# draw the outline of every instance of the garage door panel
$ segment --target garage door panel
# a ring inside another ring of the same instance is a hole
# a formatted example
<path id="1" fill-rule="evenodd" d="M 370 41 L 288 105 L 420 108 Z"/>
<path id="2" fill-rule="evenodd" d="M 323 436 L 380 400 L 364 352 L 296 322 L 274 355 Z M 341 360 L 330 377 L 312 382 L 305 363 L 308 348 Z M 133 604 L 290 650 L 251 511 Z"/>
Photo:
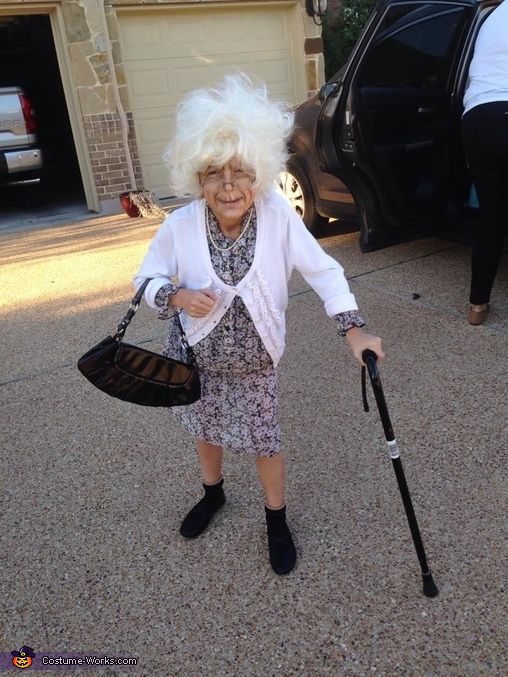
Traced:
<path id="1" fill-rule="evenodd" d="M 291 64 L 285 55 L 267 54 L 263 55 L 257 55 L 252 64 L 251 71 L 260 78 L 265 81 L 272 93 L 280 87 L 292 94 L 291 84 L 293 80 L 293 76 Z"/>
<path id="2" fill-rule="evenodd" d="M 200 15 L 190 16 L 175 12 L 172 18 L 152 16 L 148 18 L 142 18 L 138 15 L 122 16 L 120 24 L 123 50 L 125 51 L 124 60 L 159 59 L 162 51 L 168 56 L 176 56 L 188 54 L 192 47 L 206 42 L 206 27 Z M 190 44 L 189 36 L 193 36 Z"/>
<path id="3" fill-rule="evenodd" d="M 126 69 L 126 76 L 132 108 L 142 110 L 147 108 L 168 106 L 173 105 L 178 94 L 173 71 L 169 68 L 167 59 L 143 60 L 130 63 Z"/>
<path id="4" fill-rule="evenodd" d="M 190 13 L 176 12 L 170 17 L 165 18 L 163 22 L 159 22 L 160 29 L 163 34 L 161 39 L 165 51 L 169 54 L 173 54 L 178 55 L 186 52 L 193 45 L 199 45 L 207 42 L 207 22 L 203 20 L 200 12 Z M 192 37 L 191 43 L 189 44 L 189 37 Z"/>
<path id="5" fill-rule="evenodd" d="M 161 144 L 167 143 L 171 131 L 170 122 L 167 109 L 162 109 L 157 117 L 151 117 L 147 119 L 142 119 L 138 116 L 137 138 L 139 147 L 141 148 L 140 155 L 141 156 L 160 151 Z"/>
<path id="6" fill-rule="evenodd" d="M 137 18 L 122 19 L 122 43 L 127 53 L 123 60 L 160 59 L 161 49 L 168 58 L 206 54 L 237 53 L 270 49 L 276 44 L 282 49 L 288 49 L 291 43 L 288 17 L 281 13 L 269 12 L 260 16 L 237 16 L 231 11 L 217 13 L 217 15 L 203 18 L 198 15 L 185 19 L 180 12 L 170 19 L 143 21 L 138 27 Z"/>
<path id="7" fill-rule="evenodd" d="M 217 41 L 222 41 L 232 45 L 236 43 L 240 45 L 242 50 L 253 47 L 260 49 L 268 47 L 273 48 L 273 44 L 278 44 L 282 47 L 287 47 L 290 43 L 290 36 L 288 28 L 288 16 L 280 12 L 268 12 L 254 19 L 243 17 L 231 17 L 228 22 L 216 20 L 212 22 L 212 34 Z"/>
<path id="8" fill-rule="evenodd" d="M 171 193 L 169 185 L 169 172 L 167 167 L 162 163 L 159 155 L 158 159 L 154 159 L 153 163 L 150 162 L 150 158 L 148 158 L 146 168 L 144 173 L 146 185 L 155 188 L 151 188 L 158 197 L 168 197 Z"/>
<path id="9" fill-rule="evenodd" d="M 280 12 L 266 12 L 255 17 L 249 17 L 239 13 L 227 12 L 220 16 L 213 17 L 211 21 L 211 36 L 216 42 L 218 47 L 225 44 L 233 51 L 236 45 L 242 51 L 254 47 L 258 49 L 268 46 L 273 47 L 274 43 L 286 47 L 289 43 L 288 19 L 286 15 Z"/>
<path id="10" fill-rule="evenodd" d="M 142 105 L 157 106 L 168 105 L 174 99 L 175 89 L 173 78 L 167 72 L 166 67 L 158 68 L 147 68 L 146 66 L 128 74 L 127 78 L 129 87 L 129 92 L 136 103 Z"/>
<path id="11" fill-rule="evenodd" d="M 227 62 L 224 58 L 223 62 L 215 63 L 210 69 L 210 78 L 209 83 L 204 83 L 200 86 L 208 86 L 208 84 L 220 82 L 226 75 L 236 74 L 248 72 L 252 76 L 254 75 L 252 68 L 252 57 L 250 58 L 244 58 L 243 60 L 232 58 Z"/>
<path id="12" fill-rule="evenodd" d="M 145 184 L 161 198 L 171 194 L 168 185 L 168 172 L 161 158 L 172 129 L 177 104 L 187 93 L 197 88 L 217 84 L 226 74 L 244 72 L 267 83 L 269 90 L 276 98 L 295 103 L 304 97 L 298 86 L 304 82 L 303 60 L 295 59 L 295 48 L 290 9 L 278 7 L 213 8 L 201 6 L 193 9 L 119 13 L 123 60 L 128 84 L 129 98 L 134 118 L 139 153 Z"/>
<path id="13" fill-rule="evenodd" d="M 212 60 L 210 64 L 206 67 L 197 68 L 189 65 L 175 65 L 175 82 L 181 98 L 191 91 L 197 88 L 212 86 L 222 80 L 226 75 L 250 71 L 250 75 L 254 75 L 252 67 L 252 58 L 245 58 L 242 60 L 231 58 L 229 63 L 226 59 L 216 61 Z"/>
<path id="14" fill-rule="evenodd" d="M 179 99 L 183 98 L 187 93 L 195 89 L 210 85 L 214 83 L 213 69 L 212 65 L 201 65 L 197 66 L 192 63 L 182 63 L 178 64 L 174 63 L 174 75 L 176 88 L 179 93 Z"/>
<path id="15" fill-rule="evenodd" d="M 291 84 L 293 80 L 292 65 L 287 58 L 287 53 L 273 51 L 255 55 L 245 53 L 240 56 L 226 55 L 216 58 L 210 55 L 191 59 L 159 60 L 148 67 L 145 62 L 136 62 L 127 74 L 130 97 L 134 108 L 141 110 L 148 108 L 170 106 L 174 103 L 176 96 L 179 100 L 187 93 L 198 87 L 208 86 L 228 74 L 249 71 L 252 76 L 256 76 L 266 82 L 273 93 L 289 92 L 291 100 Z"/>
<path id="16" fill-rule="evenodd" d="M 245 55 L 240 59 L 228 55 L 216 61 L 210 59 L 210 65 L 197 67 L 191 64 L 179 62 L 174 64 L 174 78 L 176 90 L 180 93 L 180 98 L 193 89 L 209 86 L 219 81 L 226 75 L 234 73 L 249 72 L 252 77 L 257 77 L 268 85 L 272 93 L 288 92 L 290 101 L 293 93 L 291 88 L 292 78 L 291 69 L 286 55 L 275 56 L 272 52 L 262 56 Z"/>
<path id="17" fill-rule="evenodd" d="M 137 16 L 135 17 L 126 17 L 122 19 L 122 42 L 128 53 L 131 54 L 133 59 L 142 58 L 144 54 L 149 53 L 157 54 L 162 47 L 162 35 L 159 27 L 156 21 L 152 20 L 147 20 Z"/>

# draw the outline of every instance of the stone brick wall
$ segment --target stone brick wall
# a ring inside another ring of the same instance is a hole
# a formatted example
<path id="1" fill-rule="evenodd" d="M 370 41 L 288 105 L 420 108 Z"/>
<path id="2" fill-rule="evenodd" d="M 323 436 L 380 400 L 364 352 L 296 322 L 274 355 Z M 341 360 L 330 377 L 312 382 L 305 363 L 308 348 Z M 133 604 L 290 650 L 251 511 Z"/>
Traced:
<path id="1" fill-rule="evenodd" d="M 83 116 L 86 138 L 91 160 L 92 169 L 99 200 L 103 201 L 114 198 L 121 192 L 134 189 L 130 182 L 119 115 L 115 113 L 103 113 Z M 129 144 L 136 182 L 138 190 L 143 188 L 143 182 L 141 169 L 134 132 L 133 117 L 130 111 L 127 115 L 129 126 Z"/>
<path id="2" fill-rule="evenodd" d="M 106 37 L 104 33 L 100 6 L 98 0 L 63 0 L 61 4 L 65 27 L 66 37 L 71 63 L 72 76 L 80 104 L 81 110 L 84 116 L 116 111 L 114 93 L 107 56 L 106 45 Z"/>
<path id="3" fill-rule="evenodd" d="M 130 180 L 119 115 L 116 108 L 114 85 L 108 60 L 106 39 L 110 40 L 116 79 L 124 107 L 128 100 L 125 90 L 125 78 L 121 61 L 116 13 L 110 4 L 105 6 L 108 35 L 104 34 L 104 23 L 99 0 L 61 0 L 74 85 L 79 99 L 85 135 L 91 162 L 94 183 L 100 201 L 113 200 L 121 192 L 133 189 Z M 135 135 L 132 113 L 126 111 L 129 127 L 129 146 L 137 187 L 144 188 Z"/>
<path id="4" fill-rule="evenodd" d="M 304 29 L 304 46 L 307 87 L 307 96 L 312 98 L 318 91 L 325 80 L 324 65 L 323 44 L 321 34 L 321 26 L 316 25 L 312 18 L 307 15 L 305 7 L 305 1 L 302 0 L 302 14 Z"/>

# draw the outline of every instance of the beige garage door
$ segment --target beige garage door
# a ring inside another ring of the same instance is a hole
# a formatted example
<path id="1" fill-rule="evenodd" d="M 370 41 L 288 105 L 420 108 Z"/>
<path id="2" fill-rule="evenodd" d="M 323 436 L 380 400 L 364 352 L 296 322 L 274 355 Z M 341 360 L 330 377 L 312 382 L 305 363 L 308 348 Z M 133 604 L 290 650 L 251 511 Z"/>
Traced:
<path id="1" fill-rule="evenodd" d="M 224 74 L 241 70 L 266 82 L 271 93 L 278 98 L 294 103 L 303 100 L 305 95 L 302 27 L 298 25 L 293 6 L 265 7 L 227 8 L 202 7 L 189 9 L 170 9 L 119 14 L 122 52 L 145 184 L 161 198 L 169 195 L 167 172 L 161 157 L 169 137 L 176 106 L 185 94 L 194 88 L 216 84 Z"/>

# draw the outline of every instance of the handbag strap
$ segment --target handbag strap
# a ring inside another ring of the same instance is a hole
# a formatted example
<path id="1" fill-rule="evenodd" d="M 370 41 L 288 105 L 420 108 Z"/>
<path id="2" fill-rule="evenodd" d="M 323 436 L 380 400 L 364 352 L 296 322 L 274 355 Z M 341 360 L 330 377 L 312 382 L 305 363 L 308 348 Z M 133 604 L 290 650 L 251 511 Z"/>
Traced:
<path id="1" fill-rule="evenodd" d="M 117 327 L 117 331 L 113 338 L 118 341 L 122 340 L 126 331 L 140 304 L 144 292 L 148 284 L 153 278 L 147 278 L 142 284 L 133 298 L 132 298 L 130 306 L 127 312 Z"/>
<path id="2" fill-rule="evenodd" d="M 153 278 L 147 278 L 138 289 L 131 301 L 130 307 L 117 327 L 117 331 L 113 338 L 120 343 L 123 338 L 127 328 L 138 309 L 146 287 Z M 174 316 L 177 320 L 177 325 L 181 335 L 181 342 L 190 357 L 191 362 L 195 363 L 194 353 L 191 346 L 189 344 L 186 336 L 179 316 L 179 311 Z"/>

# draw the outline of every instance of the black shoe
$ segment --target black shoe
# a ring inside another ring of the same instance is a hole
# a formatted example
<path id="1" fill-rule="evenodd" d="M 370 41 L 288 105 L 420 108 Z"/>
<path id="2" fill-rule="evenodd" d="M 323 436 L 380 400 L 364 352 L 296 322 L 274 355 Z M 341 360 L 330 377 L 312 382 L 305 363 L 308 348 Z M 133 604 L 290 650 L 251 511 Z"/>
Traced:
<path id="1" fill-rule="evenodd" d="M 291 534 L 288 528 L 288 533 L 280 536 L 268 536 L 269 548 L 269 553 L 270 563 L 274 572 L 280 575 L 288 574 L 294 567 L 296 563 L 296 549 Z"/>
<path id="2" fill-rule="evenodd" d="M 287 574 L 294 568 L 296 561 L 296 551 L 292 536 L 285 518 L 286 509 L 284 505 L 283 509 L 275 510 L 265 508 L 269 549 L 269 555 L 270 563 L 274 572 L 281 576 Z"/>
<path id="3" fill-rule="evenodd" d="M 180 527 L 180 534 L 186 538 L 195 538 L 205 531 L 213 516 L 225 503 L 225 495 L 222 489 L 221 493 L 212 501 L 205 496 L 192 508 L 184 519 Z"/>

